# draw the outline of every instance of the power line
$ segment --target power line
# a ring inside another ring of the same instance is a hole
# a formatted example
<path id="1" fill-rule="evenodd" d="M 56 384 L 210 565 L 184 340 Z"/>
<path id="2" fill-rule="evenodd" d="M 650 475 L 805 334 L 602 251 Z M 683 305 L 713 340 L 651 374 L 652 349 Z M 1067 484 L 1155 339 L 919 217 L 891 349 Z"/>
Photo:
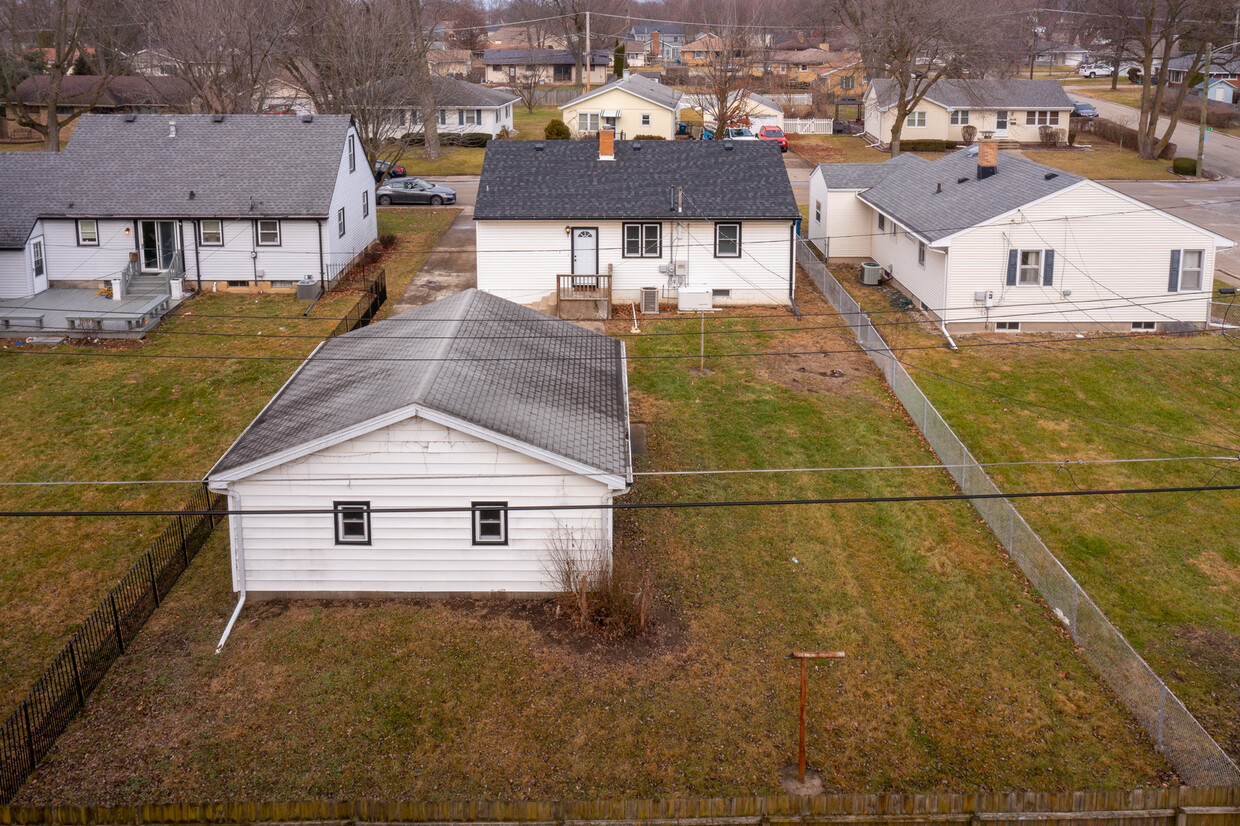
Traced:
<path id="1" fill-rule="evenodd" d="M 1138 488 L 1056 490 L 985 494 L 913 494 L 893 496 L 837 497 L 798 499 L 782 499 L 631 503 L 510 505 L 503 510 L 515 512 L 711 509 L 730 507 L 774 507 L 816 505 L 886 504 L 1006 499 L 1067 498 L 1098 496 L 1117 496 L 1196 492 L 1223 492 L 1240 490 L 1240 484 L 1230 485 L 1173 486 Z M 65 518 L 135 516 L 204 516 L 334 515 L 336 511 L 330 508 L 282 508 L 226 509 L 189 509 L 89 510 L 55 511 L 0 511 L 0 518 Z M 368 512 L 374 514 L 416 514 L 471 513 L 478 509 L 472 506 L 403 506 L 399 507 L 371 507 Z"/>

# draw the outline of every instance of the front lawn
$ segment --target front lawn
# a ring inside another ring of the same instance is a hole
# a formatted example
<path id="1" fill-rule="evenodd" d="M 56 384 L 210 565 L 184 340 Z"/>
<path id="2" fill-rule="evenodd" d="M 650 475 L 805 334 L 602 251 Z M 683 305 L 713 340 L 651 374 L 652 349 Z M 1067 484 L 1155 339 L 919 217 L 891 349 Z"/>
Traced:
<path id="1" fill-rule="evenodd" d="M 543 140 L 545 136 L 545 128 L 548 122 L 553 119 L 562 119 L 564 113 L 555 106 L 535 106 L 533 113 L 529 112 L 523 104 L 519 102 L 513 104 L 514 114 L 514 127 L 517 133 L 515 138 L 525 140 Z"/>
<path id="2" fill-rule="evenodd" d="M 808 134 L 788 134 L 789 149 L 802 157 L 815 166 L 822 163 L 857 163 L 880 162 L 890 159 L 890 154 L 868 146 L 864 139 L 856 136 Z"/>
<path id="3" fill-rule="evenodd" d="M 64 481 L 199 480 L 306 356 L 360 297 L 344 286 L 316 303 L 308 318 L 301 316 L 307 305 L 291 296 L 206 293 L 186 303 L 145 341 L 67 345 L 35 350 L 58 355 L 32 355 L 30 346 L 0 339 L 0 408 L 8 425 L 0 450 L 5 482 Z M 0 629 L 0 719 L 5 718 L 79 624 L 167 524 L 168 518 L 108 518 L 84 519 L 5 518 L 0 550 Z M 3 487 L 4 510 L 40 510 L 178 508 L 191 496 L 191 484 L 146 484 L 129 486 Z M 381 231 L 398 233 L 402 238 L 388 257 L 389 303 L 393 303 L 457 210 L 379 211 Z"/>
<path id="4" fill-rule="evenodd" d="M 1079 144 L 1089 143 L 1092 148 L 1079 150 L 1041 150 L 1031 149 L 1021 150 L 1021 154 L 1033 161 L 1071 173 L 1097 180 L 1179 180 L 1178 176 L 1170 171 L 1170 160 L 1143 160 L 1134 151 L 1099 140 L 1095 135 L 1081 134 Z"/>
<path id="5" fill-rule="evenodd" d="M 404 166 L 409 176 L 429 177 L 451 175 L 480 175 L 485 153 L 485 147 L 470 147 L 448 146 L 441 147 L 441 156 L 433 160 L 426 159 L 424 146 L 410 146 L 399 152 L 390 152 L 383 155 L 384 159 L 391 160 L 396 157 L 398 164 Z"/>
<path id="6" fill-rule="evenodd" d="M 545 602 L 396 601 L 278 602 L 246 607 L 222 656 L 212 650 L 232 608 L 226 535 L 220 531 L 17 799 L 21 804 L 166 800 L 559 798 L 705 796 L 778 792 L 777 772 L 795 758 L 797 671 L 785 658 L 790 649 L 843 649 L 849 659 L 811 670 L 809 759 L 831 791 L 1118 788 L 1176 780 L 1133 721 L 1112 698 L 967 504 L 959 502 L 878 505 L 664 509 L 616 513 L 620 541 L 649 553 L 655 570 L 654 627 L 646 639 L 625 644 L 582 638 Z M 641 334 L 628 337 L 632 418 L 648 425 L 650 455 L 636 457 L 638 472 L 926 464 L 935 460 L 837 317 L 808 289 L 797 297 L 806 318 L 752 307 L 708 318 L 707 352 L 763 355 L 707 358 L 708 375 L 696 375 L 699 319 L 668 316 L 641 319 Z M 943 470 L 640 476 L 625 501 L 650 503 L 952 492 Z"/>
<path id="7" fill-rule="evenodd" d="M 980 462 L 1065 461 L 1064 467 L 992 469 L 1000 490 L 1240 484 L 1240 362 L 1234 342 L 1210 334 L 1182 337 L 1143 334 L 1074 336 L 982 334 L 961 337 L 957 354 L 938 347 L 941 337 L 917 332 L 873 290 L 854 285 L 853 292 L 889 323 L 881 327 L 891 346 L 911 348 L 903 356 L 916 380 Z M 1230 755 L 1240 760 L 1240 572 L 1240 496 L 1233 492 L 1101 498 L 1025 499 L 1016 507 L 1105 613 Z M 1234 459 L 1072 466 L 1074 459 L 1154 458 L 1170 456 L 1228 456 Z M 1021 343 L 1015 346 L 969 346 L 987 342 Z"/>

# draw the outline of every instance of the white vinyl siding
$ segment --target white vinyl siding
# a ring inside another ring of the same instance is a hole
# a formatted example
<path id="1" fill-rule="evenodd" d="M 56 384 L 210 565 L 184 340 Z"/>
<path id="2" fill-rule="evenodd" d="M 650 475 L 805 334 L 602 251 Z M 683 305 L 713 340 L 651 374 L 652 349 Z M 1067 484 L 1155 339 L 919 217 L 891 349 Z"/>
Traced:
<path id="1" fill-rule="evenodd" d="M 234 518 L 244 548 L 245 586 L 250 593 L 294 592 L 533 593 L 556 589 L 547 572 L 548 536 L 561 525 L 610 543 L 610 516 L 603 510 L 546 511 L 509 511 L 503 544 L 474 545 L 473 503 L 504 502 L 510 509 L 526 505 L 603 505 L 609 500 L 607 486 L 485 440 L 415 417 L 234 483 L 237 503 L 244 509 L 315 509 L 321 514 L 254 515 Z M 370 504 L 369 545 L 337 545 L 332 504 L 342 501 Z M 412 505 L 464 509 L 449 513 L 383 513 L 383 509 Z M 234 570 L 234 587 L 241 586 Z"/>
<path id="2" fill-rule="evenodd" d="M 77 221 L 77 232 L 78 244 L 82 246 L 99 246 L 98 223 L 95 219 L 81 219 Z"/>
<path id="3" fill-rule="evenodd" d="M 339 210 L 347 207 L 355 209 L 364 192 L 374 192 L 374 176 L 348 175 L 342 146 L 342 160 L 327 217 L 322 224 L 321 238 L 318 234 L 317 223 L 313 242 L 315 255 L 290 256 L 299 260 L 289 262 L 303 268 L 297 277 L 309 276 L 317 280 L 319 276 L 319 266 L 317 254 L 321 244 L 325 261 L 325 278 L 329 284 L 363 251 L 378 238 L 376 212 L 373 208 L 367 216 L 356 216 L 348 222 L 345 234 L 341 237 L 335 224 Z"/>

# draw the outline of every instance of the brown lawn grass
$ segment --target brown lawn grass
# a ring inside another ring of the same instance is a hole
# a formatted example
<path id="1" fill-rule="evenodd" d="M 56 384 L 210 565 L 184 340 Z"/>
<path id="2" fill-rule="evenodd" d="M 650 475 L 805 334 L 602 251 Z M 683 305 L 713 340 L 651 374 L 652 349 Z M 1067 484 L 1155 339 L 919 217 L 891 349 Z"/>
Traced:
<path id="1" fill-rule="evenodd" d="M 392 309 L 425 262 L 428 255 L 462 209 L 457 208 L 398 207 L 378 207 L 379 233 L 395 233 L 399 240 L 392 249 L 384 251 L 383 259 L 376 265 L 385 267 L 389 300 L 379 311 L 378 319 L 389 318 Z"/>
<path id="2" fill-rule="evenodd" d="M 1136 179 L 1141 180 L 1179 180 L 1170 170 L 1170 162 L 1165 160 L 1143 160 L 1134 151 L 1099 140 L 1093 135 L 1082 135 L 1080 143 L 1089 143 L 1092 148 L 1085 150 L 1021 150 L 1021 154 L 1034 161 L 1071 173 L 1098 180 Z"/>
<path id="3" fill-rule="evenodd" d="M 789 150 L 794 152 L 812 164 L 817 165 L 823 163 L 858 163 L 881 162 L 890 158 L 889 153 L 869 147 L 861 137 L 828 135 L 788 134 Z"/>
<path id="4" fill-rule="evenodd" d="M 301 317 L 306 305 L 289 295 L 205 294 L 191 300 L 144 341 L 34 348 L 0 340 L 0 405 L 8 424 L 0 449 L 4 481 L 199 480 L 312 349 L 359 298 L 346 282 L 315 305 L 308 318 Z M 0 615 L 0 718 L 6 717 L 53 656 L 103 596 L 164 528 L 166 518 L 106 518 L 84 519 L 5 518 L 0 548 L 0 583 L 4 590 Z M 190 485 L 173 484 L 130 486 L 9 487 L 0 489 L 5 510 L 142 509 L 180 507 L 191 495 Z M 399 219 L 380 211 L 381 231 L 398 231 L 411 252 L 389 265 L 390 291 L 402 286 L 450 221 L 456 210 L 408 211 Z"/>
<path id="5" fill-rule="evenodd" d="M 957 354 L 940 347 L 942 339 L 907 324 L 911 314 L 894 310 L 881 293 L 860 286 L 850 269 L 835 268 L 874 319 L 886 321 L 881 331 L 893 347 L 909 348 L 903 357 L 914 377 L 980 462 L 1240 455 L 1240 366 L 1234 342 L 1215 335 L 1190 336 L 1118 335 L 981 334 L 961 337 Z M 1103 499 L 1023 500 L 1017 508 L 1100 607 L 1232 757 L 1240 757 L 1240 616 L 1235 609 L 1240 600 L 1240 520 L 1235 518 L 1240 499 L 1234 491 L 1196 495 L 1172 494 Z M 1240 483 L 1240 463 L 1221 460 L 1060 468 L 997 468 L 992 472 L 1001 490 L 1137 487 Z M 1022 342 L 1029 346 L 970 346 L 986 342 Z"/>
<path id="6" fill-rule="evenodd" d="M 247 607 L 222 656 L 211 653 L 235 600 L 230 590 L 226 536 L 220 531 L 17 800 L 22 803 L 305 798 L 568 798 L 746 794 L 778 791 L 777 773 L 795 754 L 796 669 L 783 658 L 790 649 L 843 648 L 849 659 L 812 671 L 809 759 L 833 791 L 1132 787 L 1171 779 L 1164 762 L 1106 690 L 967 505 L 961 503 L 656 510 L 618 514 L 619 536 L 651 553 L 655 566 L 657 623 L 648 640 L 625 644 L 581 640 L 555 619 L 550 605 L 421 601 L 291 602 Z M 785 313 L 738 311 L 709 318 L 708 352 L 765 352 L 764 357 L 708 358 L 709 375 L 695 376 L 698 320 L 643 320 L 641 335 L 629 338 L 633 419 L 649 423 L 650 455 L 638 457 L 637 471 L 926 463 L 934 458 L 820 297 L 801 291 L 802 322 Z M 953 486 L 942 471 L 641 477 L 626 501 L 651 502 L 950 492 Z"/>

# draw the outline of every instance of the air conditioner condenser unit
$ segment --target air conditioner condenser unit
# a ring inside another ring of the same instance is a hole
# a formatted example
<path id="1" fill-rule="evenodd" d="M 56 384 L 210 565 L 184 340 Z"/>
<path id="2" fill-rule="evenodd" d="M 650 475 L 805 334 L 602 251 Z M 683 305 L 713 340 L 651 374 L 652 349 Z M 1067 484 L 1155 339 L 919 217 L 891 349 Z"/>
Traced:
<path id="1" fill-rule="evenodd" d="M 659 289 L 656 287 L 641 287 L 640 305 L 640 309 L 642 313 L 647 315 L 658 314 L 659 310 Z"/>

